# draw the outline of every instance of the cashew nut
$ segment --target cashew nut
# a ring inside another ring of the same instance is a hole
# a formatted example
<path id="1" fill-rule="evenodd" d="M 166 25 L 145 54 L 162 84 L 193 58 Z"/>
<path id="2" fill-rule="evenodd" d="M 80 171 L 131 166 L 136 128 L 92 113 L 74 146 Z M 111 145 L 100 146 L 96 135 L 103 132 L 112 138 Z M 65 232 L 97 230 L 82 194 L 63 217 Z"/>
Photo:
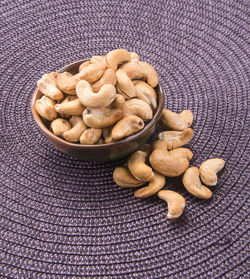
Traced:
<path id="1" fill-rule="evenodd" d="M 127 188 L 134 188 L 142 185 L 146 182 L 139 181 L 134 177 L 133 176 L 127 168 L 121 167 L 116 167 L 113 173 L 113 178 L 117 185 Z"/>
<path id="2" fill-rule="evenodd" d="M 71 101 L 78 99 L 76 95 L 69 95 L 71 96 L 67 96 L 63 101 L 56 103 L 59 104 L 64 104 Z M 62 112 L 59 112 L 60 116 L 63 118 L 68 118 L 72 115 L 69 114 L 66 114 Z"/>
<path id="3" fill-rule="evenodd" d="M 145 82 L 143 81 L 138 80 L 134 80 L 133 82 L 135 86 L 136 93 L 136 97 L 143 100 L 144 101 L 150 105 L 153 110 L 155 110 L 157 107 L 157 97 L 155 92 L 153 88 Z"/>
<path id="4" fill-rule="evenodd" d="M 193 154 L 192 151 L 187 148 L 178 148 L 176 149 L 170 150 L 169 153 L 171 156 L 179 158 L 185 158 L 189 161 L 193 158 Z"/>
<path id="5" fill-rule="evenodd" d="M 55 105 L 55 108 L 58 113 L 68 115 L 81 115 L 85 109 L 80 99 L 76 98 L 75 100 L 67 101 L 63 101 L 62 103 L 58 104 Z M 68 96 L 65 100 L 69 97 L 71 96 Z"/>
<path id="6" fill-rule="evenodd" d="M 127 98 L 129 99 L 135 97 L 135 87 L 131 79 L 127 76 L 126 72 L 121 69 L 120 69 L 116 71 L 117 86 L 119 89 L 119 93 L 123 95 Z"/>
<path id="7" fill-rule="evenodd" d="M 138 62 L 132 61 L 130 62 L 128 62 L 122 65 L 120 68 L 121 69 L 126 72 L 127 76 L 132 80 L 137 79 L 141 79 L 146 78 L 144 72 L 143 73 L 143 68 Z"/>
<path id="8" fill-rule="evenodd" d="M 187 191 L 194 196 L 203 199 L 209 199 L 212 195 L 212 193 L 208 188 L 201 184 L 201 182 L 199 176 L 199 169 L 196 167 L 191 167 L 187 169 L 182 178 L 182 181 Z"/>
<path id="9" fill-rule="evenodd" d="M 138 150 L 135 152 L 129 157 L 128 162 L 128 167 L 131 173 L 137 180 L 146 182 L 151 180 L 154 174 L 151 167 L 148 166 L 145 162 L 148 156 L 149 155 L 145 152 Z"/>
<path id="10" fill-rule="evenodd" d="M 130 115 L 123 118 L 116 123 L 112 130 L 112 138 L 116 140 L 118 140 L 124 137 L 129 136 L 139 131 L 144 128 L 144 123 L 142 119 L 134 115 Z"/>
<path id="11" fill-rule="evenodd" d="M 48 97 L 44 96 L 41 97 L 41 98 L 36 101 L 35 106 L 37 113 L 44 118 L 50 121 L 54 120 L 57 116 L 57 113 L 55 109 L 55 101 Z"/>
<path id="12" fill-rule="evenodd" d="M 64 98 L 64 94 L 57 88 L 56 83 L 56 78 L 58 74 L 59 73 L 53 72 L 52 72 L 48 74 L 44 74 L 41 79 L 37 82 L 37 87 L 44 95 L 49 97 L 55 100 L 61 100 Z"/>
<path id="13" fill-rule="evenodd" d="M 158 137 L 160 140 L 164 139 L 164 140 L 167 144 L 167 149 L 169 150 L 177 148 L 182 146 L 189 142 L 192 139 L 193 135 L 193 130 L 190 128 L 188 128 L 183 131 L 167 131 L 159 133 Z"/>
<path id="14" fill-rule="evenodd" d="M 137 63 L 140 59 L 138 54 L 134 52 L 130 52 L 131 61 L 136 61 Z"/>
<path id="15" fill-rule="evenodd" d="M 118 108 L 122 109 L 123 106 L 125 102 L 125 98 L 124 96 L 120 94 L 116 94 L 115 99 L 111 104 L 111 107 L 114 108 Z"/>
<path id="16" fill-rule="evenodd" d="M 98 92 L 101 88 L 103 85 L 108 84 L 112 84 L 114 87 L 116 83 L 116 75 L 113 69 L 108 68 L 110 69 L 105 70 L 105 71 L 102 77 L 97 81 L 91 85 L 93 92 Z"/>
<path id="17" fill-rule="evenodd" d="M 145 77 L 148 84 L 153 87 L 153 88 L 157 86 L 158 82 L 158 75 L 154 67 L 147 63 L 142 61 L 138 61 L 139 65 L 142 66 L 143 69 L 142 70 L 144 74 L 144 78 Z"/>
<path id="18" fill-rule="evenodd" d="M 123 108 L 123 112 L 124 116 L 133 115 L 134 115 L 138 116 L 144 120 L 148 120 L 152 119 L 153 115 L 152 109 L 150 107 L 146 102 L 140 99 L 134 98 L 133 99 L 127 100 L 124 105 Z"/>
<path id="19" fill-rule="evenodd" d="M 105 65 L 106 68 L 106 61 L 105 56 L 92 56 L 91 61 L 90 59 L 91 63 L 101 64 Z"/>
<path id="20" fill-rule="evenodd" d="M 163 200 L 167 202 L 168 206 L 168 211 L 167 218 L 169 219 L 173 219 L 177 218 L 181 216 L 184 210 L 185 206 L 185 198 L 177 192 L 169 190 L 162 190 L 158 192 L 158 197 Z"/>
<path id="21" fill-rule="evenodd" d="M 108 53 L 105 58 L 106 58 L 107 65 L 115 71 L 116 71 L 119 64 L 130 61 L 131 59 L 130 53 L 125 49 L 115 49 L 117 50 L 113 50 Z"/>
<path id="22" fill-rule="evenodd" d="M 171 177 L 175 177 L 180 175 L 187 169 L 189 165 L 189 161 L 185 158 L 180 158 L 171 156 L 167 150 L 167 142 L 163 141 L 157 141 L 153 144 L 154 149 L 150 156 L 149 160 L 153 168 L 159 173 L 166 176 Z"/>
<path id="23" fill-rule="evenodd" d="M 184 110 L 179 114 L 175 113 L 170 110 L 163 110 L 161 118 L 161 123 L 168 128 L 172 129 L 173 130 L 181 131 L 186 129 L 190 127 L 192 125 L 193 119 L 193 115 L 191 111 L 189 110 Z"/>
<path id="24" fill-rule="evenodd" d="M 84 131 L 87 127 L 84 122 L 81 116 L 72 116 L 69 120 L 70 124 L 71 122 L 72 127 L 71 129 L 63 133 L 63 136 L 67 141 L 72 142 L 78 142 L 80 137 Z"/>
<path id="25" fill-rule="evenodd" d="M 53 133 L 57 136 L 61 136 L 63 137 L 64 132 L 65 132 L 71 129 L 71 124 L 66 120 L 62 118 L 58 118 L 54 120 L 51 123 L 51 129 Z"/>
<path id="26" fill-rule="evenodd" d="M 100 79 L 102 76 L 104 72 L 106 67 L 104 64 L 98 63 L 91 63 L 86 67 L 81 70 L 77 75 L 81 80 L 85 80 L 91 83 L 93 83 Z"/>
<path id="27" fill-rule="evenodd" d="M 85 107 L 94 108 L 98 108 L 105 107 L 112 103 L 112 102 L 115 98 L 116 92 L 116 90 L 114 86 L 110 84 L 107 84 L 103 85 L 98 93 L 94 93 L 90 85 L 87 81 L 83 80 L 82 80 L 77 83 L 76 90 L 77 95 L 80 100 Z"/>
<path id="28" fill-rule="evenodd" d="M 80 142 L 81 144 L 90 145 L 97 143 L 101 136 L 102 131 L 101 129 L 91 128 L 87 128 L 80 137 Z"/>
<path id="29" fill-rule="evenodd" d="M 89 65 L 91 64 L 91 60 L 90 62 L 89 60 L 84 62 L 79 66 L 79 72 L 80 72 Z"/>
<path id="30" fill-rule="evenodd" d="M 80 79 L 78 75 L 73 75 L 68 72 L 62 72 L 64 73 L 59 73 L 56 79 L 56 84 L 59 89 L 68 94 L 72 95 L 76 95 L 76 89 L 75 91 L 76 85 L 77 83 Z"/>
<path id="31" fill-rule="evenodd" d="M 165 176 L 163 176 L 159 174 L 156 172 L 154 172 L 154 175 L 150 181 L 148 185 L 148 186 L 142 188 L 134 192 L 135 197 L 140 198 L 146 198 L 153 195 L 158 192 L 158 191 L 164 187 L 165 183 Z"/>
<path id="32" fill-rule="evenodd" d="M 213 186 L 217 184 L 217 172 L 221 170 L 224 166 L 225 165 L 225 161 L 223 159 L 217 158 L 212 158 L 214 159 L 209 159 L 202 163 L 199 170 L 200 170 L 200 175 L 203 182 L 204 183 L 209 186 Z"/>

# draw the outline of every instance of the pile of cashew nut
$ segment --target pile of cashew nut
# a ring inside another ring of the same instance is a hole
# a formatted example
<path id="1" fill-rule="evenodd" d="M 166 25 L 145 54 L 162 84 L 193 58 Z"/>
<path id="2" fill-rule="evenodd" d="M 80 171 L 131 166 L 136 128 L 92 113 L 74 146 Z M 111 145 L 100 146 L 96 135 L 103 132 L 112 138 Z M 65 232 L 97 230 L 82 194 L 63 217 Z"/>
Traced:
<path id="1" fill-rule="evenodd" d="M 188 143 L 193 138 L 193 130 L 190 128 L 193 121 L 193 115 L 191 111 L 185 110 L 178 114 L 168 110 L 163 110 L 160 123 L 169 130 L 159 133 L 158 138 L 152 145 L 145 144 L 138 150 L 129 157 L 127 162 L 124 166 L 116 167 L 113 173 L 113 178 L 117 185 L 127 188 L 135 188 L 146 184 L 145 186 L 135 191 L 133 195 L 137 198 L 146 198 L 151 196 L 157 194 L 159 198 L 167 202 L 168 206 L 168 210 L 167 219 L 174 219 L 180 217 L 184 210 L 186 202 L 184 197 L 175 191 L 169 190 L 162 190 L 165 185 L 165 177 L 176 177 L 182 175 L 182 181 L 185 188 L 190 194 L 198 198 L 205 199 L 211 198 L 212 194 L 211 189 L 201 184 L 203 183 L 208 186 L 213 186 L 217 184 L 217 173 L 224 167 L 225 163 L 224 159 L 217 158 L 209 159 L 202 163 L 199 168 L 195 167 L 189 167 L 190 161 L 193 157 L 192 151 L 182 146 Z"/>
<path id="2" fill-rule="evenodd" d="M 109 143 L 119 140 L 136 133 L 144 128 L 146 122 L 150 121 L 152 118 L 157 106 L 157 96 L 154 89 L 158 83 L 158 75 L 154 68 L 149 64 L 140 60 L 138 54 L 122 49 L 117 49 L 111 51 L 104 56 L 94 56 L 80 65 L 78 74 L 73 75 L 68 72 L 59 73 L 53 72 L 45 74 L 42 77 L 37 83 L 38 90 L 43 93 L 43 97 L 36 101 L 36 109 L 39 115 L 44 119 L 50 121 L 50 128 L 53 133 L 69 142 L 73 142 L 87 145 Z"/>

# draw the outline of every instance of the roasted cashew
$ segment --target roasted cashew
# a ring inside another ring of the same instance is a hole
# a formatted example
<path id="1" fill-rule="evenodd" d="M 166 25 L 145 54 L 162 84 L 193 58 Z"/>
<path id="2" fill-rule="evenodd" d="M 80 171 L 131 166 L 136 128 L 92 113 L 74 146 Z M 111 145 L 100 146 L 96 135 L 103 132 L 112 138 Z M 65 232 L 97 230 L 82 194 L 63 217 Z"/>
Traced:
<path id="1" fill-rule="evenodd" d="M 183 131 L 167 131 L 159 133 L 158 137 L 160 140 L 164 139 L 164 140 L 167 144 L 167 149 L 169 150 L 177 148 L 182 146 L 189 142 L 192 139 L 193 135 L 193 130 L 190 128 L 188 128 Z"/>
<path id="2" fill-rule="evenodd" d="M 57 100 L 61 100 L 64 98 L 64 94 L 57 88 L 56 83 L 56 78 L 58 74 L 59 73 L 53 72 L 52 72 L 48 74 L 44 74 L 41 79 L 37 82 L 37 86 L 38 90 L 42 92 L 44 95 L 49 97 L 52 99 Z"/>
<path id="3" fill-rule="evenodd" d="M 68 72 L 62 72 L 64 73 L 59 73 L 56 79 L 56 84 L 59 89 L 68 94 L 72 95 L 76 95 L 76 85 L 77 83 L 80 79 L 78 75 L 73 75 Z"/>
<path id="4" fill-rule="evenodd" d="M 91 60 L 90 62 L 89 60 L 84 62 L 79 66 L 79 72 L 80 72 L 89 65 L 91 64 Z"/>
<path id="5" fill-rule="evenodd" d="M 193 158 L 193 154 L 192 151 L 187 148 L 178 148 L 176 149 L 170 150 L 169 153 L 171 156 L 179 158 L 185 158 L 189 161 Z"/>
<path id="6" fill-rule="evenodd" d="M 63 133 L 63 137 L 66 138 L 64 139 L 70 142 L 78 142 L 80 137 L 87 127 L 84 122 L 81 116 L 77 116 L 73 115 L 69 120 L 70 124 L 71 122 L 72 127 L 71 129 Z"/>
<path id="7" fill-rule="evenodd" d="M 81 70 L 77 75 L 81 80 L 85 80 L 91 83 L 93 83 L 100 79 L 102 76 L 105 70 L 106 66 L 104 64 L 98 63 L 100 64 L 95 63 L 91 63 L 86 67 Z"/>
<path id="8" fill-rule="evenodd" d="M 118 140 L 124 137 L 130 136 L 130 135 L 134 134 L 144 128 L 144 123 L 142 119 L 134 115 L 130 115 L 123 118 L 116 123 L 112 130 L 112 138 L 116 140 Z"/>
<path id="9" fill-rule="evenodd" d="M 77 83 L 76 90 L 76 92 L 78 97 L 81 101 L 84 106 L 90 108 L 100 108 L 105 107 L 112 103 L 115 98 L 116 92 L 116 90 L 114 86 L 110 84 L 107 84 L 103 85 L 98 93 L 94 93 L 90 85 L 87 81 L 83 80 L 82 80 Z"/>
<path id="10" fill-rule="evenodd" d="M 125 49 L 115 49 L 117 50 L 113 50 L 108 53 L 105 58 L 106 58 L 107 65 L 115 71 L 116 71 L 119 64 L 130 61 L 131 59 L 130 53 Z"/>
<path id="11" fill-rule="evenodd" d="M 131 173 L 137 180 L 146 182 L 151 180 L 154 174 L 151 167 L 150 167 L 145 163 L 148 156 L 149 155 L 145 152 L 138 150 L 135 152 L 129 157 L 128 162 L 128 167 Z"/>
<path id="12" fill-rule="evenodd" d="M 143 119 L 144 120 L 148 120 L 152 119 L 153 115 L 153 113 L 151 107 L 144 101 L 140 99 L 134 98 L 133 99 L 127 100 L 124 105 L 123 108 L 123 112 L 124 116 L 133 115 L 135 115 Z"/>
<path id="13" fill-rule="evenodd" d="M 67 101 L 63 101 L 62 103 L 58 104 L 55 105 L 55 107 L 56 111 L 62 115 L 82 115 L 83 112 L 85 108 L 80 100 L 81 99 L 76 98 L 75 100 Z M 71 96 L 68 96 L 65 100 L 69 97 Z"/>
<path id="14" fill-rule="evenodd" d="M 66 120 L 62 118 L 58 118 L 54 120 L 51 123 L 51 129 L 53 133 L 57 136 L 59 136 L 63 137 L 64 132 L 65 132 L 71 129 L 71 124 Z"/>
<path id="15" fill-rule="evenodd" d="M 167 202 L 168 206 L 168 211 L 167 218 L 169 219 L 173 219 L 177 218 L 181 216 L 184 210 L 185 206 L 185 198 L 177 192 L 169 190 L 162 190 L 158 192 L 158 197 L 163 200 Z"/>
<path id="16" fill-rule="evenodd" d="M 139 65 L 142 66 L 142 70 L 144 74 L 144 78 L 145 77 L 148 84 L 153 87 L 153 88 L 157 86 L 158 82 L 158 75 L 154 67 L 147 63 L 142 61 L 138 61 Z"/>
<path id="17" fill-rule="evenodd" d="M 105 56 L 92 56 L 91 61 L 90 59 L 91 63 L 101 64 L 105 65 L 106 68 L 106 61 Z"/>
<path id="18" fill-rule="evenodd" d="M 175 113 L 170 110 L 166 110 L 164 109 L 162 113 L 161 119 L 161 123 L 168 128 L 169 128 L 173 130 L 181 131 L 186 129 L 190 127 L 192 125 L 193 119 L 193 115 L 191 111 L 189 110 L 184 110 L 179 114 Z"/>
<path id="19" fill-rule="evenodd" d="M 97 143 L 101 136 L 102 131 L 101 129 L 91 128 L 87 128 L 80 137 L 80 142 L 81 144 L 90 145 Z"/>
<path id="20" fill-rule="evenodd" d="M 143 73 L 143 68 L 138 62 L 132 61 L 130 62 L 128 62 L 122 65 L 120 68 L 121 69 L 126 72 L 127 76 L 132 80 L 137 79 L 141 79 L 146 78 L 144 71 Z"/>
<path id="21" fill-rule="evenodd" d="M 35 106 L 37 113 L 44 118 L 50 121 L 54 120 L 57 116 L 57 113 L 55 109 L 56 102 L 50 98 L 45 96 L 42 96 L 41 98 L 36 101 Z"/>
<path id="22" fill-rule="evenodd" d="M 134 52 L 130 52 L 131 61 L 136 61 L 137 63 L 140 59 L 138 54 Z"/>
<path id="23" fill-rule="evenodd" d="M 146 182 L 139 181 L 130 173 L 129 169 L 122 167 L 116 167 L 113 173 L 113 178 L 117 185 L 127 188 L 134 188 L 142 185 Z"/>
<path id="24" fill-rule="evenodd" d="M 120 69 L 116 71 L 116 75 L 117 85 L 116 85 L 119 90 L 119 93 L 126 97 L 126 98 L 131 99 L 129 98 L 133 98 L 136 96 L 135 93 L 135 87 L 131 79 L 127 76 L 126 72 L 121 69 Z"/>
<path id="25" fill-rule="evenodd" d="M 123 106 L 125 102 L 125 98 L 124 96 L 120 94 L 116 94 L 114 101 L 112 102 L 110 106 L 112 107 L 110 108 L 118 108 L 122 109 Z"/>
<path id="26" fill-rule="evenodd" d="M 187 191 L 194 196 L 203 199 L 209 199 L 212 195 L 212 193 L 208 188 L 201 184 L 201 182 L 199 176 L 199 169 L 196 167 L 191 167 L 187 169 L 182 178 L 182 181 Z"/>
<path id="27" fill-rule="evenodd" d="M 133 82 L 135 86 L 136 96 L 138 98 L 144 101 L 150 105 L 153 110 L 155 110 L 157 107 L 157 97 L 155 92 L 153 88 L 145 82 L 140 80 L 134 80 Z"/>
<path id="28" fill-rule="evenodd" d="M 167 150 L 167 142 L 157 140 L 153 145 L 154 149 L 149 158 L 149 160 L 153 168 L 159 173 L 166 176 L 171 177 L 175 177 L 180 175 L 187 169 L 189 165 L 189 161 L 185 158 L 180 158 L 171 156 Z"/>
<path id="29" fill-rule="evenodd" d="M 135 197 L 140 198 L 146 198 L 155 194 L 161 189 L 164 187 L 165 183 L 165 176 L 163 176 L 159 174 L 156 172 L 154 172 L 154 175 L 149 182 L 148 186 L 146 186 L 134 192 Z"/>
<path id="30" fill-rule="evenodd" d="M 97 81 L 91 85 L 93 92 L 98 92 L 101 88 L 103 85 L 108 84 L 112 84 L 114 87 L 116 83 L 116 75 L 113 69 L 108 68 L 110 69 L 106 69 L 102 77 Z"/>
<path id="31" fill-rule="evenodd" d="M 209 159 L 203 162 L 200 167 L 199 169 L 200 173 L 200 176 L 203 182 L 204 183 L 209 186 L 213 186 L 217 184 L 217 172 L 221 170 L 224 166 L 225 165 L 225 161 L 223 159 L 217 158 L 212 158 L 214 159 Z"/>
<path id="32" fill-rule="evenodd" d="M 76 95 L 71 95 L 67 96 L 63 101 L 56 103 L 61 105 L 63 104 L 67 104 L 65 103 L 78 99 Z M 62 112 L 59 112 L 60 116 L 63 118 L 68 118 L 72 115 L 70 114 L 66 114 Z"/>

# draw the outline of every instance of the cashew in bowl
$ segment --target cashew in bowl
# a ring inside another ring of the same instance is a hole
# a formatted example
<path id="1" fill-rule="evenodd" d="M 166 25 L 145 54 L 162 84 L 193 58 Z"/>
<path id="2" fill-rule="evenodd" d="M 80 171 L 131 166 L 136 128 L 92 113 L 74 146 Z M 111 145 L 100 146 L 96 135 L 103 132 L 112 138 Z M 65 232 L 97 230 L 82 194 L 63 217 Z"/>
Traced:
<path id="1" fill-rule="evenodd" d="M 130 53 L 125 49 L 115 49 L 117 50 L 113 50 L 108 53 L 105 58 L 106 58 L 107 65 L 115 71 L 116 71 L 119 64 L 130 61 L 131 59 Z"/>
<path id="2" fill-rule="evenodd" d="M 126 97 L 126 98 L 130 99 L 135 97 L 135 87 L 131 79 L 127 76 L 126 72 L 121 69 L 120 69 L 116 71 L 116 75 L 117 85 L 116 85 L 119 90 L 119 93 Z"/>
<path id="3" fill-rule="evenodd" d="M 158 137 L 160 140 L 164 139 L 164 140 L 167 144 L 167 149 L 169 150 L 177 148 L 182 146 L 189 142 L 192 139 L 193 135 L 193 130 L 190 128 L 188 128 L 183 131 L 166 131 L 159 133 Z"/>
<path id="4" fill-rule="evenodd" d="M 136 93 L 136 97 L 144 101 L 150 105 L 153 110 L 155 110 L 157 107 L 157 97 L 155 92 L 153 88 L 145 82 L 140 80 L 134 80 L 133 82 L 135 86 Z"/>
<path id="5" fill-rule="evenodd" d="M 91 61 L 87 60 L 89 61 L 86 61 L 81 64 L 80 64 L 79 68 L 79 72 L 80 72 L 89 65 L 91 64 Z"/>
<path id="6" fill-rule="evenodd" d="M 69 96 L 61 103 L 60 104 L 56 104 L 55 107 L 56 111 L 62 115 L 82 115 L 83 112 L 85 108 L 84 107 L 82 103 L 79 98 L 73 99 L 75 100 L 70 100 Z M 66 100 L 68 98 L 67 102 Z"/>
<path id="7" fill-rule="evenodd" d="M 127 100 L 124 105 L 123 108 L 123 115 L 126 116 L 131 115 L 135 115 L 141 118 L 146 121 L 152 119 L 153 115 L 153 113 L 151 107 L 144 101 L 140 99 L 134 98 L 133 99 Z"/>
<path id="8" fill-rule="evenodd" d="M 110 69 L 106 69 L 102 77 L 97 81 L 91 85 L 93 92 L 98 92 L 101 88 L 103 85 L 108 84 L 112 84 L 114 87 L 116 83 L 116 75 L 113 69 L 108 68 Z"/>
<path id="9" fill-rule="evenodd" d="M 140 59 L 138 54 L 134 52 L 130 52 L 131 61 L 133 61 L 138 62 Z"/>
<path id="10" fill-rule="evenodd" d="M 143 68 L 138 62 L 132 61 L 130 62 L 128 62 L 122 65 L 120 68 L 121 69 L 126 72 L 127 76 L 132 80 L 137 79 L 145 79 L 145 73 L 143 72 Z"/>
<path id="11" fill-rule="evenodd" d="M 142 70 L 146 79 L 147 83 L 153 88 L 157 86 L 158 82 L 158 75 L 154 67 L 147 63 L 142 61 L 138 61 L 139 65 L 142 66 Z"/>
<path id="12" fill-rule="evenodd" d="M 64 132 L 65 132 L 71 129 L 71 125 L 70 122 L 62 118 L 58 118 L 54 120 L 51 123 L 51 129 L 53 133 L 57 136 L 59 136 L 63 137 Z"/>
<path id="13" fill-rule="evenodd" d="M 184 110 L 179 114 L 175 113 L 170 110 L 163 110 L 161 118 L 161 123 L 168 128 L 172 129 L 173 130 L 181 131 L 186 129 L 190 127 L 192 125 L 193 119 L 193 115 L 191 111 L 189 110 Z"/>
<path id="14" fill-rule="evenodd" d="M 65 132 L 63 134 L 64 139 L 70 142 L 78 142 L 80 138 L 80 137 L 87 128 L 87 127 L 84 122 L 81 116 L 77 116 L 73 115 L 69 120 L 70 124 L 71 122 L 72 128 L 69 130 L 68 130 Z"/>
<path id="15" fill-rule="evenodd" d="M 58 74 L 59 73 L 53 72 L 52 72 L 48 74 L 44 74 L 41 79 L 37 82 L 37 87 L 45 96 L 49 97 L 54 100 L 61 100 L 64 98 L 64 94 L 57 88 L 56 83 L 56 78 Z"/>
<path id="16" fill-rule="evenodd" d="M 158 197 L 163 200 L 167 202 L 168 206 L 168 211 L 167 218 L 169 219 L 173 219 L 177 218 L 181 216 L 184 210 L 185 206 L 185 199 L 183 196 L 176 192 L 171 190 L 162 190 L 158 192 Z"/>
<path id="17" fill-rule="evenodd" d="M 59 89 L 68 94 L 72 95 L 76 95 L 76 85 L 77 83 L 80 79 L 78 75 L 73 75 L 68 72 L 62 72 L 64 73 L 59 73 L 56 79 L 56 84 Z"/>
<path id="18" fill-rule="evenodd" d="M 112 103 L 115 98 L 116 92 L 116 90 L 114 86 L 110 84 L 107 84 L 103 85 L 98 93 L 94 93 L 90 85 L 87 81 L 83 80 L 82 80 L 77 83 L 76 90 L 76 92 L 78 97 L 81 101 L 84 106 L 90 108 L 98 108 L 105 107 Z"/>
<path id="19" fill-rule="evenodd" d="M 158 172 L 154 172 L 154 175 L 149 182 L 148 186 L 142 187 L 144 188 L 139 189 L 134 193 L 135 197 L 140 198 L 146 198 L 155 194 L 164 187 L 165 183 L 165 176 L 162 175 L 157 173 Z"/>
<path id="20" fill-rule="evenodd" d="M 101 136 L 102 131 L 101 129 L 91 128 L 87 128 L 83 133 L 80 138 L 80 143 L 82 144 L 89 145 L 97 143 Z"/>
<path id="21" fill-rule="evenodd" d="M 129 169 L 122 167 L 116 167 L 113 173 L 113 178 L 117 185 L 127 188 L 134 188 L 142 185 L 146 182 L 143 182 L 138 180 L 130 173 Z"/>
<path id="22" fill-rule="evenodd" d="M 61 104 L 59 105 L 66 104 L 68 102 L 78 99 L 76 95 L 70 95 L 68 96 L 64 99 L 62 101 L 58 101 L 57 105 L 58 104 Z M 63 119 L 64 118 L 68 118 L 72 115 L 70 114 L 69 114 L 62 112 L 62 111 L 63 110 L 57 111 Z M 56 109 L 56 107 L 54 108 Z M 58 107 L 57 109 L 58 110 Z"/>
<path id="23" fill-rule="evenodd" d="M 226 162 L 222 159 L 218 158 L 212 158 L 214 159 L 209 159 L 203 162 L 200 167 L 200 176 L 203 182 L 204 183 L 209 186 L 213 186 L 217 184 L 217 172 L 218 172 L 224 167 L 225 163 Z"/>
<path id="24" fill-rule="evenodd" d="M 208 188 L 201 184 L 201 182 L 199 176 L 199 169 L 196 167 L 191 167 L 187 169 L 182 178 L 182 181 L 187 191 L 194 196 L 203 199 L 207 199 L 211 198 L 212 194 L 212 193 Z"/>
<path id="25" fill-rule="evenodd" d="M 81 80 L 85 80 L 91 83 L 93 83 L 100 79 L 102 76 L 104 72 L 106 67 L 104 64 L 98 63 L 92 63 L 88 65 L 88 66 L 84 68 L 77 74 L 78 76 Z"/>
<path id="26" fill-rule="evenodd" d="M 50 98 L 46 96 L 42 96 L 41 98 L 36 101 L 35 106 L 37 113 L 44 118 L 50 121 L 56 119 L 57 115 L 57 113 L 55 109 L 56 102 Z"/>
<path id="27" fill-rule="evenodd" d="M 90 61 L 91 63 L 102 64 L 106 67 L 107 63 L 106 62 L 105 56 L 92 56 Z"/>
<path id="28" fill-rule="evenodd" d="M 177 149 L 170 150 L 169 153 L 171 156 L 179 158 L 185 158 L 189 161 L 193 158 L 193 154 L 192 151 L 187 148 L 175 148 Z"/>

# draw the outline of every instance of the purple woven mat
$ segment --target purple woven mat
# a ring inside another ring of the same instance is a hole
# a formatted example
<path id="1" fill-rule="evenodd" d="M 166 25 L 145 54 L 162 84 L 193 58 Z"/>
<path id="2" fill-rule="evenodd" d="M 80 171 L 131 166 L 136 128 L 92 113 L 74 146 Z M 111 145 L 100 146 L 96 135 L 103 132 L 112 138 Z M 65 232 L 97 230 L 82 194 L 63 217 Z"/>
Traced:
<path id="1" fill-rule="evenodd" d="M 0 275 L 4 278 L 119 278 L 247 278 L 248 234 L 247 235 L 248 193 L 247 187 L 249 152 L 248 138 L 249 132 L 248 95 L 249 78 L 247 66 L 248 28 L 247 1 L 186 1 L 182 0 L 154 1 L 102 1 L 37 1 L 2 1 L 0 5 L 0 215 Z M 56 70 L 71 62 L 97 54 L 102 55 L 114 48 L 125 48 L 139 53 L 141 59 L 153 64 L 158 71 L 160 80 L 166 92 L 166 107 L 178 112 L 188 107 L 195 115 L 194 127 L 195 135 L 189 145 L 195 155 L 191 163 L 196 166 L 208 158 L 221 157 L 226 160 L 226 166 L 219 178 L 219 184 L 213 188 L 213 198 L 207 201 L 196 199 L 186 192 L 179 178 L 167 180 L 165 189 L 175 189 L 185 196 L 187 203 L 184 216 L 174 222 L 166 219 L 167 205 L 155 197 L 142 200 L 134 199 L 132 190 L 118 188 L 112 180 L 112 169 L 126 160 L 104 164 L 83 162 L 65 155 L 53 148 L 35 124 L 30 111 L 30 101 L 37 81 L 43 73 Z"/>

